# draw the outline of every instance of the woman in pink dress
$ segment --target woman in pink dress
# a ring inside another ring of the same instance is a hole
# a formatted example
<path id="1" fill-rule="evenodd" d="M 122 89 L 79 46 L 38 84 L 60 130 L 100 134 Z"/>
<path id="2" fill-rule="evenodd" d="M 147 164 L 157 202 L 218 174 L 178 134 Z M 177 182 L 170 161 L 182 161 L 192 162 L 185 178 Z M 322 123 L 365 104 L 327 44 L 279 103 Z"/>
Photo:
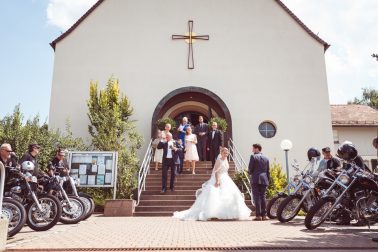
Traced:
<path id="1" fill-rule="evenodd" d="M 190 171 L 190 164 L 191 162 L 192 170 L 192 174 L 195 174 L 195 165 L 196 161 L 199 161 L 199 158 L 196 145 L 197 143 L 197 138 L 195 134 L 192 134 L 192 129 L 193 128 L 189 127 L 186 129 L 185 142 L 185 158 L 184 158 L 187 163 L 187 167 L 188 167 L 187 171 Z"/>

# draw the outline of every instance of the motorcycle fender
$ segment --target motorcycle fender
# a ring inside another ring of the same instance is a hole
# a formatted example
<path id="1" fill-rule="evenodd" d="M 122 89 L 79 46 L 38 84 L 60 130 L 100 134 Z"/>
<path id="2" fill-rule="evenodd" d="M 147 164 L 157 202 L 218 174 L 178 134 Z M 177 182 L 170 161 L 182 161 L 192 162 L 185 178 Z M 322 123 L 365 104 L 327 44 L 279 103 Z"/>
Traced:
<path id="1" fill-rule="evenodd" d="M 94 198 L 90 195 L 82 192 L 78 192 L 78 195 L 81 197 L 92 198 L 90 199 Z"/>

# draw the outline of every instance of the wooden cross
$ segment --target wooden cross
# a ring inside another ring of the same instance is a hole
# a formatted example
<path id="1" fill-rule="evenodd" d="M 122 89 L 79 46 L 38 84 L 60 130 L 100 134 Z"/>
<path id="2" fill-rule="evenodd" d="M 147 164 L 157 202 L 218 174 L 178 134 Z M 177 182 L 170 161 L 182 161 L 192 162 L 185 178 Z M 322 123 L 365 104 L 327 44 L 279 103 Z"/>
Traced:
<path id="1" fill-rule="evenodd" d="M 194 63 L 193 48 L 193 44 L 197 39 L 200 40 L 209 40 L 209 35 L 196 35 L 193 31 L 193 20 L 189 20 L 188 22 L 188 26 L 189 32 L 184 35 L 172 35 L 172 40 L 185 40 L 188 44 L 189 48 L 188 55 L 188 69 L 194 69 Z"/>

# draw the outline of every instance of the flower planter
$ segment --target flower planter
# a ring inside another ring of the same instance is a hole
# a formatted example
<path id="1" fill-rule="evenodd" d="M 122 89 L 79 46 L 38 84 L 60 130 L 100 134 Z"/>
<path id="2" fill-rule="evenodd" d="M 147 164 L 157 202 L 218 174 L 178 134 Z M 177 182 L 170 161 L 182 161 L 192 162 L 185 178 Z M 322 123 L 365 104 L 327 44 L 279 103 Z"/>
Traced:
<path id="1" fill-rule="evenodd" d="M 104 216 L 111 217 L 129 216 L 133 216 L 134 210 L 135 212 L 135 207 L 136 203 L 135 200 L 129 199 L 118 199 L 116 200 L 106 200 L 104 210 Z"/>

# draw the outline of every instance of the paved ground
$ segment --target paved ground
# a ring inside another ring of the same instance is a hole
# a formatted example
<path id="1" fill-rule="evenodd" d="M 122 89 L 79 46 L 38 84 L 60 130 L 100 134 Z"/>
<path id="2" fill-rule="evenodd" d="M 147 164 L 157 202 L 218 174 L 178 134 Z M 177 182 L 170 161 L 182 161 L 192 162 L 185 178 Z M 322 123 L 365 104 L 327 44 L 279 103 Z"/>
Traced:
<path id="1" fill-rule="evenodd" d="M 369 233 L 366 228 L 352 227 L 342 227 L 327 225 L 315 231 L 307 231 L 303 224 L 303 218 L 289 224 L 281 224 L 276 221 L 257 222 L 247 221 L 213 221 L 207 222 L 181 221 L 168 217 L 137 217 L 123 218 L 92 216 L 89 220 L 76 225 L 58 225 L 46 232 L 34 232 L 28 228 L 24 229 L 7 243 L 7 250 L 12 251 L 26 250 L 51 251 L 73 250 L 77 251 L 81 249 L 87 251 L 91 248 L 97 251 L 157 250 L 161 249 L 170 250 L 194 250 L 198 251 L 205 250 L 252 250 L 257 251 L 261 249 L 270 251 L 288 249 L 319 251 L 314 249 L 328 249 L 374 251 L 378 251 L 378 243 L 371 242 L 371 237 L 378 234 L 378 227 L 372 227 L 373 232 Z"/>

